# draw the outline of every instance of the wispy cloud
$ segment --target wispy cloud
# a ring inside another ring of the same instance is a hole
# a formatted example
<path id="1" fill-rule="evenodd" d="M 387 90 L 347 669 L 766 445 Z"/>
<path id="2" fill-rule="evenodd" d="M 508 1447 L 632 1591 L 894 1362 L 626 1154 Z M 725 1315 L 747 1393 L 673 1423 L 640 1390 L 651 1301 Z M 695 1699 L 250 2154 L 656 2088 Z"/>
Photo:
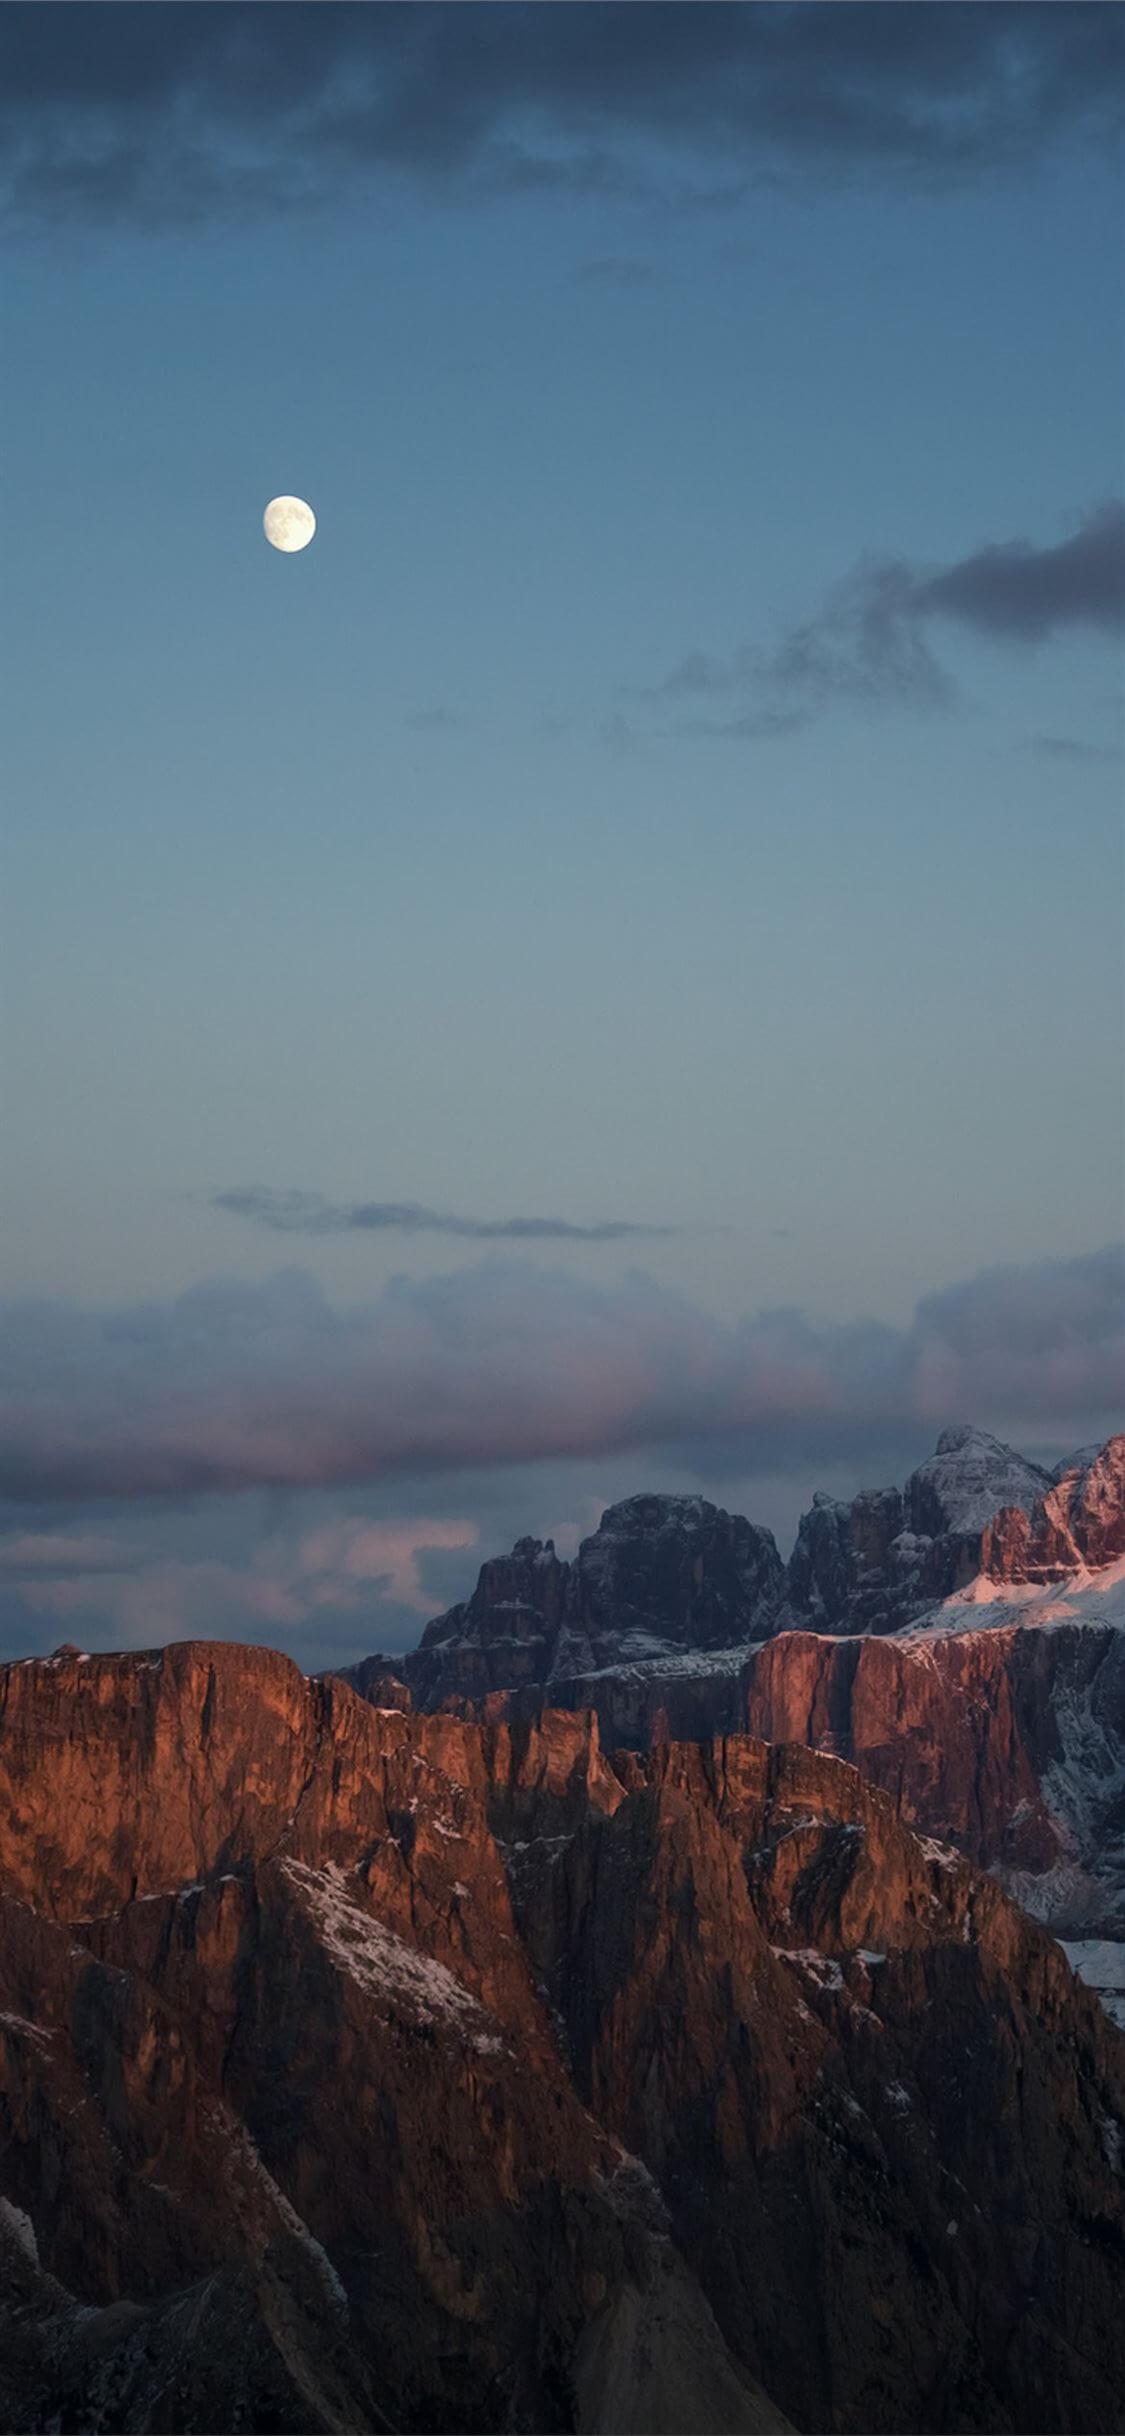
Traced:
<path id="1" fill-rule="evenodd" d="M 585 260 L 578 267 L 574 275 L 578 284 L 604 287 L 620 291 L 628 291 L 653 285 L 658 275 L 655 263 L 642 258 L 621 256 L 601 256 Z"/>
<path id="2" fill-rule="evenodd" d="M 987 1272 L 924 1299 L 909 1326 L 831 1325 L 789 1308 L 726 1324 L 638 1274 L 607 1288 L 534 1265 L 497 1259 L 439 1277 L 394 1280 L 372 1306 L 336 1311 L 303 1272 L 289 1270 L 261 1285 L 213 1284 L 168 1303 L 93 1313 L 58 1304 L 15 1305 L 0 1313 L 0 1495 L 49 1508 L 63 1502 L 181 1498 L 261 1487 L 322 1487 L 669 1447 L 687 1467 L 734 1445 L 746 1462 L 779 1469 L 853 1455 L 874 1437 L 963 1418 L 1025 1422 L 1067 1436 L 1089 1416 L 1119 1409 L 1125 1366 L 1125 1250 L 1118 1246 L 1085 1257 Z"/>
<path id="3" fill-rule="evenodd" d="M 1120 125 L 1122 14 L 1113 8 L 680 7 L 604 3 L 596 8 L 352 6 L 92 9 L 10 5 L 0 10 L 0 143 L 11 215 L 157 228 L 304 207 L 377 175 L 420 178 L 439 191 L 653 194 L 690 207 L 782 172 L 820 178 L 868 173 L 951 188 L 1015 171 L 1062 144 L 1102 142 Z"/>
<path id="4" fill-rule="evenodd" d="M 134 1570 L 140 1558 L 128 1544 L 95 1533 L 19 1531 L 0 1537 L 0 1579 L 35 1583 L 64 1582 L 73 1576 L 119 1575 Z"/>
<path id="5" fill-rule="evenodd" d="M 680 1231 L 670 1227 L 631 1221 L 600 1221 L 584 1224 L 552 1217 L 518 1216 L 491 1220 L 435 1211 L 419 1204 L 369 1201 L 336 1204 L 318 1193 L 248 1186 L 226 1189 L 210 1196 L 210 1206 L 276 1233 L 315 1236 L 354 1233 L 434 1234 L 480 1242 L 530 1242 L 613 1243 L 642 1238 L 666 1238 Z"/>
<path id="6" fill-rule="evenodd" d="M 676 714 L 676 733 L 758 739 L 793 732 L 835 703 L 848 702 L 871 709 L 941 710 L 956 700 L 955 683 L 932 649 L 930 628 L 945 619 L 1014 645 L 1034 645 L 1070 629 L 1113 636 L 1125 630 L 1125 502 L 1113 499 L 1092 510 L 1063 542 L 1040 545 L 1021 539 L 987 545 L 937 571 L 914 568 L 902 560 L 868 558 L 835 586 L 818 609 L 765 651 L 744 645 L 726 659 L 692 649 L 653 685 L 631 689 L 631 699 L 652 713 Z"/>
<path id="7" fill-rule="evenodd" d="M 1052 760 L 1115 766 L 1125 760 L 1125 751 L 1120 745 L 1100 744 L 1068 735 L 1036 734 L 1025 741 L 1025 749 L 1042 758 Z"/>

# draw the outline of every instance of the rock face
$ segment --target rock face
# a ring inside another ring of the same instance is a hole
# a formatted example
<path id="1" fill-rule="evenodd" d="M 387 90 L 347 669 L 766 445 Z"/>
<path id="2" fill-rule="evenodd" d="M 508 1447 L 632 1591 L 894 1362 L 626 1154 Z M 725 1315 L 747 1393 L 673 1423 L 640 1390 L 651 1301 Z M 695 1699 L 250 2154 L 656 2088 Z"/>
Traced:
<path id="1" fill-rule="evenodd" d="M 742 1736 L 607 1759 L 590 1716 L 549 1712 L 533 1724 L 378 1711 L 337 1683 L 310 1684 L 270 1652 L 188 1644 L 153 1657 L 57 1658 L 0 1675 L 0 2404 L 10 2427 L 483 2430 L 631 2429 L 1119 2429 L 1125 2365 L 1125 2045 L 1050 1940 L 965 1862 L 911 1833 L 889 1799 L 839 1760 Z"/>
<path id="2" fill-rule="evenodd" d="M 985 1533 L 1002 1510 L 1027 1518 L 1051 1490 L 1051 1476 L 981 1430 L 964 1427 L 943 1432 L 934 1455 L 912 1474 L 904 1488 L 861 1493 L 849 1506 L 819 1495 L 802 1518 L 788 1571 L 784 1621 L 826 1632 L 886 1632 L 895 1630 L 972 1580 L 981 1571 Z"/>
<path id="3" fill-rule="evenodd" d="M 864 1492 L 848 1505 L 816 1497 L 784 1571 L 770 1536 L 697 1500 L 636 1498 L 610 1511 L 570 1568 L 538 1541 L 520 1541 L 510 1558 L 483 1567 L 474 1598 L 429 1627 L 420 1650 L 394 1662 L 404 1683 L 389 1680 L 390 1661 L 374 1658 L 349 1671 L 353 1684 L 380 1705 L 478 1706 L 516 1718 L 536 1716 L 544 1704 L 596 1710 L 606 1744 L 634 1748 L 735 1732 L 746 1726 L 844 1754 L 905 1802 L 908 1816 L 1001 1874 L 1060 1933 L 1125 1935 L 1125 1597 L 1107 1594 L 1125 1551 L 1125 1434 L 1046 1473 L 983 1431 L 950 1429 L 902 1489 Z"/>
<path id="4" fill-rule="evenodd" d="M 654 2214 L 617 2139 L 594 2119 L 571 2078 L 515 1926 L 504 1852 L 488 1820 L 495 1788 L 482 1735 L 452 1720 L 376 1713 L 338 1685 L 313 1686 L 271 1653 L 202 1645 L 137 1660 L 61 1658 L 0 1677 L 0 2177 L 19 2263 L 0 2346 L 5 2425 L 208 2429 L 595 2429 L 605 2425 L 604 2392 L 629 2389 L 631 2327 L 642 2321 L 659 2380 L 662 2344 L 687 2343 L 724 2427 L 751 2430 L 784 2426 L 721 2335 L 696 2278 Z M 596 1804 L 621 1792 L 587 1736 L 565 1728 L 505 1798 Z"/>
<path id="5" fill-rule="evenodd" d="M 1088 1450 L 1058 1471 L 1054 1483 L 1030 1509 L 1012 1506 L 996 1514 L 986 1527 L 982 1539 L 981 1570 L 993 1580 L 1003 1582 L 1055 1582 L 1072 1572 L 1105 1568 L 1125 1554 L 1125 1435 L 1120 1435 L 1098 1450 Z"/>
<path id="6" fill-rule="evenodd" d="M 699 1498 L 636 1496 L 607 1510 L 596 1533 L 582 1545 L 574 1570 L 572 1594 L 557 1660 L 558 1672 L 577 1672 L 653 1653 L 654 1642 L 675 1649 L 708 1652 L 758 1637 L 771 1621 L 783 1591 L 784 1571 L 772 1534 Z"/>
<path id="7" fill-rule="evenodd" d="M 434 1709 L 451 1698 L 480 1700 L 497 1691 L 572 1687 L 585 1676 L 665 1655 L 706 1654 L 760 1637 L 770 1629 L 784 1589 L 784 1569 L 772 1534 L 697 1497 L 638 1496 L 606 1510 L 597 1532 L 583 1542 L 573 1563 L 558 1560 L 552 1542 L 521 1538 L 508 1556 L 485 1563 L 471 1598 L 428 1625 L 418 1650 L 393 1660 L 374 1656 L 343 1675 L 370 1698 L 370 1686 L 397 1674 L 419 1706 Z"/>
<path id="8" fill-rule="evenodd" d="M 852 1760 L 870 1782 L 885 1787 L 913 1825 L 950 1841 L 999 1878 L 1060 1934 L 1125 1936 L 1125 1632 L 1120 1625 L 1060 1622 L 1046 1626 L 1012 1623 L 981 1630 L 844 1640 L 803 1634 L 782 1635 L 758 1653 L 748 1676 L 746 1718 L 752 1730 L 775 1739 L 804 1741 Z"/>
<path id="9" fill-rule="evenodd" d="M 373 1655 L 343 1675 L 377 1705 L 413 1704 L 431 1710 L 452 1699 L 478 1702 L 503 1691 L 527 1707 L 546 1695 L 557 1705 L 596 1705 L 610 1734 L 625 1741 L 728 1730 L 738 1723 L 748 1650 L 776 1633 L 799 1628 L 832 1634 L 891 1633 L 909 1626 L 984 1572 L 993 1581 L 1046 1582 L 1125 1554 L 1125 1435 L 1061 1468 L 1056 1479 L 983 1431 L 960 1427 L 944 1432 L 933 1455 L 899 1488 L 862 1492 L 849 1506 L 819 1494 L 802 1518 L 789 1567 L 783 1566 L 771 1533 L 695 1497 L 637 1496 L 609 1509 L 571 1564 L 558 1559 L 551 1541 L 521 1538 L 508 1556 L 485 1563 L 471 1598 L 428 1625 L 419 1648 L 395 1659 Z"/>

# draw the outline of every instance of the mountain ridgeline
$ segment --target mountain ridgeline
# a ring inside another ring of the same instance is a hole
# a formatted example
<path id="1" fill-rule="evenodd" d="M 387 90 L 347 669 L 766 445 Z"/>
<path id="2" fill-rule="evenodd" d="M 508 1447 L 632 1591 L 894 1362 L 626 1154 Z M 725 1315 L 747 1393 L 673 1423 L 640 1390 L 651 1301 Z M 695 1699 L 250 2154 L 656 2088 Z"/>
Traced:
<path id="1" fill-rule="evenodd" d="M 914 1825 L 956 1843 L 1064 1934 L 1125 1936 L 1125 1592 L 1117 1576 L 1125 1550 L 1125 1434 L 1047 1472 L 978 1429 L 949 1429 L 903 1488 L 861 1493 L 849 1505 L 818 1496 L 802 1519 L 788 1567 L 767 1530 L 694 1497 L 638 1496 L 610 1508 L 570 1563 L 533 1538 L 483 1566 L 472 1598 L 430 1624 L 414 1652 L 364 1659 L 346 1678 L 376 1705 L 533 1717 L 546 1705 L 596 1712 L 606 1744 L 644 1750 L 654 1742 L 752 1730 L 771 1739 L 798 1740 L 852 1761 L 894 1796 Z"/>
<path id="2" fill-rule="evenodd" d="M 533 1539 L 484 1567 L 474 1597 L 429 1628 L 417 1653 L 315 1680 L 272 1652 L 205 1642 L 94 1657 L 72 1649 L 0 1668 L 0 2429 L 447 2436 L 769 2436 L 892 2436 L 1123 2436 L 1125 2421 L 1125 1628 L 1125 1437 L 1047 1476 L 978 1432 L 952 1432 L 902 1490 L 811 1509 L 786 1569 L 769 1534 L 698 1499 L 636 1498 L 612 1509 L 570 1565 Z"/>
<path id="3" fill-rule="evenodd" d="M 1125 1435 L 1048 1473 L 980 1430 L 959 1427 L 942 1434 L 935 1452 L 900 1488 L 860 1493 L 849 1505 L 818 1494 L 800 1522 L 795 1548 L 786 1567 L 770 1531 L 694 1496 L 638 1495 L 609 1508 L 571 1562 L 558 1558 L 551 1540 L 520 1539 L 509 1556 L 485 1562 L 472 1597 L 427 1625 L 418 1649 L 396 1658 L 375 1656 L 344 1672 L 358 1686 L 388 1675 L 404 1682 L 420 1706 L 435 1707 L 453 1694 L 473 1699 L 526 1684 L 553 1688 L 599 1671 L 677 1655 L 711 1656 L 795 1629 L 845 1635 L 898 1632 L 981 1575 L 1011 1584 L 1059 1580 L 1073 1570 L 1103 1567 L 1125 1553 Z"/>
<path id="4" fill-rule="evenodd" d="M 24 1662 L 0 1671 L 0 2419 L 6 2430 L 584 2431 L 586 2436 L 782 2431 L 1120 2431 L 1125 2371 L 1125 2042 L 1052 1940 L 963 1858 L 905 1826 L 893 1800 L 838 1759 L 741 1735 L 609 1756 L 592 1716 L 548 1711 L 535 1723 L 376 1711 L 338 1681 L 310 1682 L 272 1652 L 202 1643 L 151 1653 Z"/>

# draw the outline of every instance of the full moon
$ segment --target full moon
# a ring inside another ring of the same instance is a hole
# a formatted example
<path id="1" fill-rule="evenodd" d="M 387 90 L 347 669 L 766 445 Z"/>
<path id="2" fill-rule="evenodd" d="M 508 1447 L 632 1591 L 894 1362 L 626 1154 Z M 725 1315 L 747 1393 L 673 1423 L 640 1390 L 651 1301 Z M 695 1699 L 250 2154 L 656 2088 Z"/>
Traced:
<path id="1" fill-rule="evenodd" d="M 297 496 L 281 495 L 271 500 L 264 513 L 263 527 L 266 538 L 273 547 L 285 553 L 295 553 L 307 547 L 316 532 L 316 518 L 310 507 Z"/>

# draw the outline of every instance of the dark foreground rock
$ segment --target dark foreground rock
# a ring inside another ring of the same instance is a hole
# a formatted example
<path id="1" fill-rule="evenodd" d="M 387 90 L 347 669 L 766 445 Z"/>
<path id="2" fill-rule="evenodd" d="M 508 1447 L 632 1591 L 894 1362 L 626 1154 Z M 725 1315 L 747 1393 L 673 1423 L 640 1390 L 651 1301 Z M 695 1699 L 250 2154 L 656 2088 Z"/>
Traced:
<path id="1" fill-rule="evenodd" d="M 533 1725 L 377 1710 L 337 1683 L 311 1684 L 270 1652 L 187 1644 L 160 1654 L 13 1666 L 0 1677 L 0 2230 L 4 2278 L 0 2395 L 10 2428 L 768 2429 L 1120 2429 L 1125 2378 L 1125 2045 L 1053 1942 L 964 1860 L 910 1832 L 890 1799 L 837 1759 L 740 1736 L 607 1758 L 591 1717 L 551 1713 Z"/>

